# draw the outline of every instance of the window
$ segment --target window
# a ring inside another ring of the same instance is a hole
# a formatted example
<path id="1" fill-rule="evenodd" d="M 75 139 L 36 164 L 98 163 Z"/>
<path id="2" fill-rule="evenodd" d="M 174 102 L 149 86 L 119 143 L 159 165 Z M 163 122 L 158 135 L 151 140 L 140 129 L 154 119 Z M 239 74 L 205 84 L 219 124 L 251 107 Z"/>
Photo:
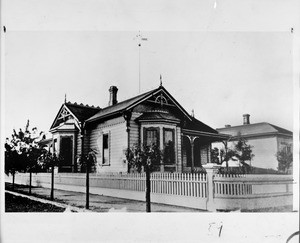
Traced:
<path id="1" fill-rule="evenodd" d="M 109 138 L 108 134 L 103 134 L 103 157 L 102 164 L 107 165 L 109 164 Z"/>
<path id="2" fill-rule="evenodd" d="M 53 153 L 57 153 L 58 149 L 57 139 L 54 139 L 53 146 Z"/>
<path id="3" fill-rule="evenodd" d="M 144 128 L 144 144 L 148 146 L 150 146 L 154 144 L 155 145 L 159 146 L 159 128 L 156 128 L 153 127 L 149 128 Z"/>
<path id="4" fill-rule="evenodd" d="M 164 164 L 175 164 L 175 154 L 174 131 L 173 129 L 169 129 L 165 128 L 163 129 L 164 133 L 164 157 L 163 155 Z"/>

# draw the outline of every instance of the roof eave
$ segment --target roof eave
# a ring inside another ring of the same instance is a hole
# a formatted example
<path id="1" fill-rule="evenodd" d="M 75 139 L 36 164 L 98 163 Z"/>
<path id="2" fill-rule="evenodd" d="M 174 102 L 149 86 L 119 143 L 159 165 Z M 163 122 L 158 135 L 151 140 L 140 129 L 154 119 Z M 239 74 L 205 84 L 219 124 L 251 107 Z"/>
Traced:
<path id="1" fill-rule="evenodd" d="M 211 137 L 220 138 L 222 140 L 230 138 L 230 136 L 225 134 L 216 133 L 212 133 L 201 131 L 186 129 L 182 129 L 182 132 L 185 133 L 193 135 L 197 135 L 202 136 Z"/>
<path id="2" fill-rule="evenodd" d="M 180 124 L 180 121 L 172 119 L 167 119 L 162 118 L 158 119 L 135 119 L 139 122 L 166 122 Z"/>

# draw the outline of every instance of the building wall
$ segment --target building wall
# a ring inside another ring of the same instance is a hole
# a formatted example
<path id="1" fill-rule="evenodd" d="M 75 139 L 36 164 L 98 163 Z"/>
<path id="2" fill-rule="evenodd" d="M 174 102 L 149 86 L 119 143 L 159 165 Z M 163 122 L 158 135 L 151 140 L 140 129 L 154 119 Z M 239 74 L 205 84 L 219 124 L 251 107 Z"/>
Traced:
<path id="1" fill-rule="evenodd" d="M 127 147 L 127 140 L 126 123 L 123 117 L 118 117 L 120 118 L 115 118 L 96 125 L 93 129 L 90 130 L 88 138 L 89 144 L 89 148 L 96 151 L 96 172 L 100 173 L 105 172 L 127 172 L 127 164 L 126 162 L 125 151 Z M 106 165 L 102 164 L 103 152 L 103 134 L 108 134 L 109 136 L 108 142 L 109 150 L 109 163 Z"/>
<path id="2" fill-rule="evenodd" d="M 136 112 L 132 112 L 132 115 L 130 123 L 130 147 L 135 146 L 133 145 L 139 144 L 140 133 L 139 124 L 136 122 L 134 120 L 139 117 L 143 113 Z"/>
<path id="3" fill-rule="evenodd" d="M 78 168 L 80 169 L 80 163 L 79 159 L 81 155 L 81 140 L 80 133 L 79 133 L 76 138 L 76 153 L 77 151 L 75 158 Z"/>
<path id="4" fill-rule="evenodd" d="M 177 136 L 175 136 L 177 147 L 177 172 L 182 172 L 183 167 L 182 154 L 182 143 L 181 128 L 177 126 L 176 128 L 176 132 Z"/>

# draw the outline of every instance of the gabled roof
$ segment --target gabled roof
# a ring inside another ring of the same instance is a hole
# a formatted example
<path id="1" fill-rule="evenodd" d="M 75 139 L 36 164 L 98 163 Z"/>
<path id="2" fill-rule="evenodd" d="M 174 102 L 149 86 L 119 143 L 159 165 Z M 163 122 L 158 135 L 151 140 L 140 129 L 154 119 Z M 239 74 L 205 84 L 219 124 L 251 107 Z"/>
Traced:
<path id="1" fill-rule="evenodd" d="M 72 113 L 76 116 L 79 121 L 84 121 L 92 116 L 101 110 L 101 108 L 100 107 L 88 106 L 86 105 L 73 103 L 67 102 L 65 105 L 69 108 Z"/>
<path id="2" fill-rule="evenodd" d="M 224 128 L 220 128 L 216 129 L 217 131 L 221 133 L 226 134 L 233 136 L 237 136 L 239 132 L 242 136 L 250 136 L 271 135 L 279 135 L 279 134 L 288 136 L 292 136 L 293 133 L 290 131 L 263 121 L 262 123 L 249 124 L 237 126 L 233 126 Z"/>
<path id="3" fill-rule="evenodd" d="M 187 118 L 191 120 L 190 116 L 189 115 L 181 106 L 168 92 L 162 85 L 157 88 L 139 95 L 121 102 L 111 106 L 104 108 L 98 112 L 98 113 L 86 120 L 87 122 L 91 122 L 117 114 L 121 114 L 123 111 L 128 110 L 132 108 L 151 97 L 156 94 L 160 92 L 162 92 L 170 98 L 175 105 L 187 116 Z"/>
<path id="4" fill-rule="evenodd" d="M 66 110 L 69 114 L 69 115 L 73 116 L 73 118 L 79 122 L 85 121 L 88 118 L 92 116 L 102 109 L 99 107 L 90 106 L 86 105 L 68 102 L 63 104 L 62 105 L 50 128 L 50 130 L 60 124 L 59 119 L 59 117 L 64 110 Z"/>

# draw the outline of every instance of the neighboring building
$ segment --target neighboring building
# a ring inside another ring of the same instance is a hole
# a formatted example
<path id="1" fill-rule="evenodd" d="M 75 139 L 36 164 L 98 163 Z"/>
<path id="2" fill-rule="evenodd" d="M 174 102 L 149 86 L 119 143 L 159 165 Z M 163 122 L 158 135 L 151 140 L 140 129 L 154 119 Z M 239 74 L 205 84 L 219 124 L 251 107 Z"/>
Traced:
<path id="1" fill-rule="evenodd" d="M 211 143 L 217 141 L 227 138 L 229 136 L 219 135 L 217 131 L 206 125 L 187 113 L 183 108 L 162 85 L 155 89 L 121 102 L 117 102 L 117 87 L 111 86 L 109 90 L 110 98 L 108 107 L 101 109 L 98 107 L 79 105 L 66 102 L 62 105 L 51 127 L 50 131 L 53 135 L 52 148 L 65 159 L 59 168 L 59 172 L 80 172 L 78 160 L 83 150 L 85 155 L 91 150 L 95 151 L 96 155 L 96 172 L 128 172 L 128 166 L 125 157 L 125 152 L 127 148 L 137 144 L 145 144 L 149 145 L 155 142 L 163 151 L 167 146 L 170 158 L 162 160 L 157 169 L 162 172 L 167 171 L 183 172 L 200 169 L 203 164 L 210 162 L 210 157 Z"/>
<path id="2" fill-rule="evenodd" d="M 289 151 L 292 151 L 293 136 L 292 132 L 274 125 L 264 122 L 260 123 L 250 124 L 250 115 L 246 113 L 243 117 L 243 125 L 237 126 L 233 126 L 227 125 L 223 128 L 216 129 L 219 133 L 224 134 L 230 135 L 228 146 L 232 146 L 234 142 L 236 142 L 239 134 L 248 141 L 247 143 L 253 147 L 252 149 L 254 156 L 251 162 L 251 166 L 268 169 L 273 169 L 277 170 L 278 166 L 278 162 L 276 157 L 276 153 L 281 150 L 285 149 Z M 212 147 L 222 148 L 224 145 L 221 143 L 213 143 Z"/>

